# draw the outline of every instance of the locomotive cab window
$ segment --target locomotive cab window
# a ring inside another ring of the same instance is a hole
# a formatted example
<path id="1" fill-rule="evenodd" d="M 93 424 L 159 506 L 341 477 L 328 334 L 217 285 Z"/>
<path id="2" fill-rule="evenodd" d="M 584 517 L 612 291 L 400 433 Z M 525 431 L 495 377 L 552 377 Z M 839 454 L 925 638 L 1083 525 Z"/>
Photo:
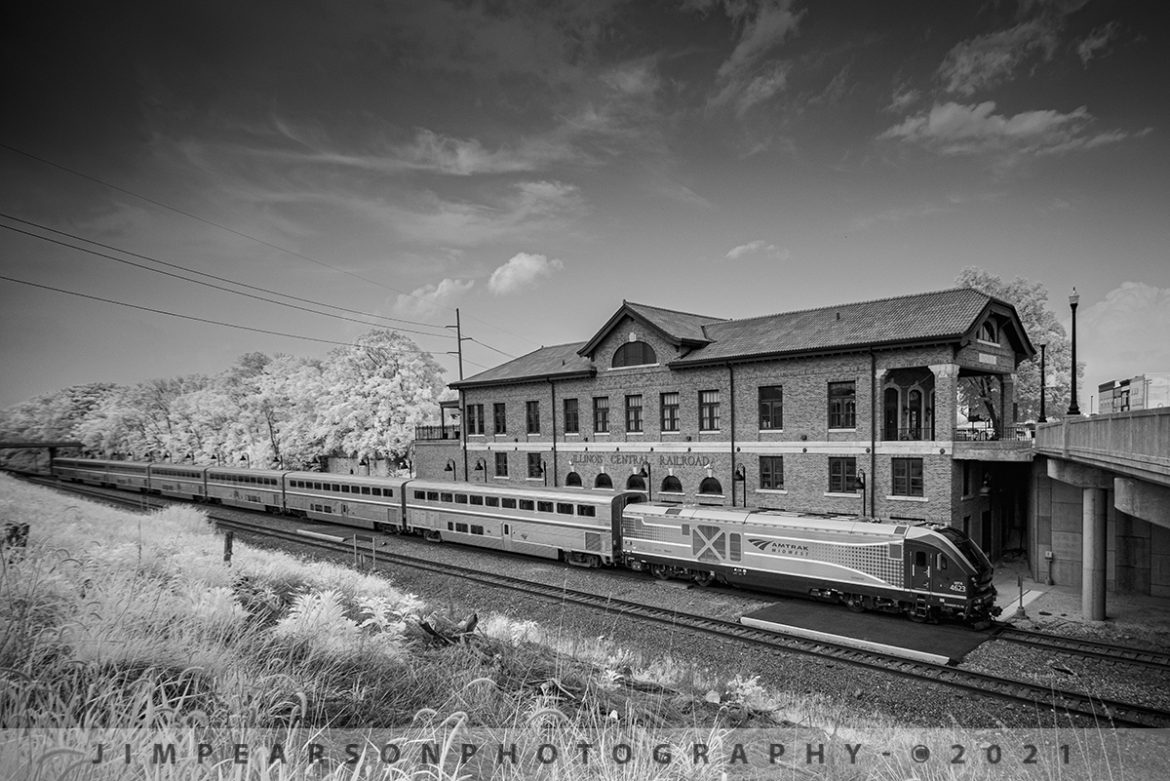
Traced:
<path id="1" fill-rule="evenodd" d="M 915 566 L 926 566 L 927 562 L 927 555 L 925 551 L 916 551 L 914 555 L 914 562 Z"/>

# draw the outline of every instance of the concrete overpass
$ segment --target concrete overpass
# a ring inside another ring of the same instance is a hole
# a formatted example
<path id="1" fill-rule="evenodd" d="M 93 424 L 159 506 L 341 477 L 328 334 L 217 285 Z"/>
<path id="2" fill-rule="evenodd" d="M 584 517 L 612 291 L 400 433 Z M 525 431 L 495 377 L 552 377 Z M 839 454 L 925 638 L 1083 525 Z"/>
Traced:
<path id="1" fill-rule="evenodd" d="M 1033 511 L 1035 522 L 1033 562 L 1047 561 L 1058 582 L 1081 582 L 1083 615 L 1094 620 L 1104 620 L 1107 583 L 1112 582 L 1115 590 L 1170 597 L 1170 407 L 1076 418 L 1039 426 L 1036 430 Z M 1079 564 L 1079 579 L 1073 568 Z"/>

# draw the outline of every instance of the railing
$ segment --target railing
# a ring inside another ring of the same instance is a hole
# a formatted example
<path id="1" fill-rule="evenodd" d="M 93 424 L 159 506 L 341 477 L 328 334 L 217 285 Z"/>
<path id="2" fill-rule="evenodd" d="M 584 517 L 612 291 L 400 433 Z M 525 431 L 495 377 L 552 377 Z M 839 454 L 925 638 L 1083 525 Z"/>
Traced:
<path id="1" fill-rule="evenodd" d="M 415 428 L 415 441 L 459 440 L 461 437 L 461 431 L 459 427 L 453 426 L 419 426 Z"/>
<path id="2" fill-rule="evenodd" d="M 1170 408 L 1158 408 L 1083 417 L 1068 418 L 1058 423 L 1041 425 L 1037 433 L 1036 448 L 1044 454 L 1086 462 L 1163 482 L 1170 477 Z"/>
<path id="3" fill-rule="evenodd" d="M 886 441 L 916 441 L 929 440 L 933 439 L 932 433 L 929 428 L 921 427 L 914 427 L 912 428 L 888 428 L 883 431 L 883 439 Z"/>
<path id="4" fill-rule="evenodd" d="M 1002 432 L 998 429 L 987 427 L 959 426 L 954 431 L 954 440 L 961 441 L 1032 441 L 1035 437 L 1035 426 L 1031 424 L 1009 424 Z"/>

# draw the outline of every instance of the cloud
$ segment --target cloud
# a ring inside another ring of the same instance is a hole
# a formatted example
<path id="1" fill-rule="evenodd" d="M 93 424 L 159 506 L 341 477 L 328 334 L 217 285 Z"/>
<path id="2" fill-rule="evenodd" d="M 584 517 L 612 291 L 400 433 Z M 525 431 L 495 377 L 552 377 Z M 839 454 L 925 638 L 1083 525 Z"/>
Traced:
<path id="1" fill-rule="evenodd" d="M 522 252 L 515 255 L 492 273 L 488 283 L 489 290 L 497 295 L 504 295 L 520 291 L 535 285 L 538 280 L 564 268 L 563 262 L 557 258 L 550 259 L 540 254 L 531 254 Z"/>
<path id="2" fill-rule="evenodd" d="M 1059 26 L 1052 16 L 1028 21 L 1009 29 L 981 36 L 959 43 L 948 53 L 938 71 L 946 91 L 969 96 L 982 89 L 986 89 L 1009 79 L 1026 62 L 1036 54 L 1046 61 L 1051 59 L 1057 49 Z"/>
<path id="3" fill-rule="evenodd" d="M 516 149 L 486 150 L 478 140 L 446 137 L 426 129 L 420 129 L 412 143 L 396 150 L 398 159 L 404 166 L 458 176 L 532 171 L 559 160 L 571 159 L 573 155 L 569 147 L 547 141 L 522 141 Z"/>
<path id="4" fill-rule="evenodd" d="M 1097 385 L 1110 380 L 1130 377 L 1145 373 L 1170 370 L 1170 342 L 1165 337 L 1170 331 L 1170 288 L 1159 288 L 1148 284 L 1128 281 L 1107 293 L 1103 300 L 1084 306 L 1078 314 L 1078 358 L 1086 363 L 1086 393 L 1095 393 Z"/>
<path id="5" fill-rule="evenodd" d="M 724 11 L 734 22 L 742 22 L 742 30 L 735 48 L 716 73 L 718 90 L 708 103 L 712 106 L 734 105 L 738 115 L 742 115 L 752 107 L 769 99 L 786 88 L 790 65 L 770 58 L 776 48 L 798 27 L 802 14 L 793 12 L 791 0 L 767 0 L 752 14 L 745 2 L 724 2 Z"/>
<path id="6" fill-rule="evenodd" d="M 748 255 L 763 255 L 785 261 L 791 258 L 791 252 L 787 249 L 779 249 L 774 245 L 761 240 L 755 240 L 745 244 L 739 245 L 726 252 L 725 258 L 729 260 L 737 260 Z"/>
<path id="7" fill-rule="evenodd" d="M 1082 63 L 1086 68 L 1090 60 L 1107 53 L 1106 48 L 1117 36 L 1120 30 L 1119 24 L 1115 21 L 1094 30 L 1077 45 L 1077 51 Z"/>
<path id="8" fill-rule="evenodd" d="M 921 91 L 911 88 L 905 84 L 901 84 L 896 87 L 892 96 L 890 104 L 884 109 L 891 113 L 900 114 L 912 104 L 918 100 L 921 95 Z"/>
<path id="9" fill-rule="evenodd" d="M 950 102 L 912 116 L 883 132 L 878 139 L 894 140 L 923 146 L 944 155 L 969 155 L 985 153 L 1028 154 L 1060 154 L 1119 142 L 1131 137 L 1144 135 L 1150 131 L 1146 129 L 1137 134 L 1116 130 L 1093 135 L 1086 132 L 1093 119 L 1084 105 L 1067 114 L 1052 110 L 1029 111 L 1010 116 L 994 114 L 995 102 L 988 101 L 978 104 L 966 105 Z"/>
<path id="10" fill-rule="evenodd" d="M 432 317 L 452 308 L 454 302 L 466 295 L 475 285 L 475 280 L 460 280 L 445 278 L 437 284 L 427 284 L 415 290 L 410 295 L 399 295 L 394 304 L 394 311 L 399 314 L 415 317 Z"/>

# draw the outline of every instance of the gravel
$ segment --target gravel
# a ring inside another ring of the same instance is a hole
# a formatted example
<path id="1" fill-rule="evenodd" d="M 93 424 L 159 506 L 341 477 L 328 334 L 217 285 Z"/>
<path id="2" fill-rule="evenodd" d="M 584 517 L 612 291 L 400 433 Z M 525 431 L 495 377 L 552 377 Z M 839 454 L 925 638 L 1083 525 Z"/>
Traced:
<path id="1" fill-rule="evenodd" d="M 791 652 L 762 653 L 756 647 L 681 630 L 664 630 L 627 617 L 568 605 L 404 567 L 379 567 L 399 587 L 418 594 L 456 619 L 474 610 L 482 616 L 496 612 L 517 620 L 535 620 L 565 647 L 595 650 L 616 647 L 631 651 L 647 666 L 666 657 L 676 666 L 693 665 L 703 686 L 718 685 L 739 676 L 745 679 L 757 676 L 762 685 L 778 693 L 777 701 L 794 703 L 788 718 L 798 720 L 811 709 L 858 719 L 855 723 L 920 727 L 991 728 L 1054 727 L 1052 711 L 989 697 L 983 698 L 943 685 L 931 684 Z M 733 619 L 774 602 L 766 595 L 723 588 L 702 589 L 677 581 L 658 581 L 637 572 L 581 569 L 554 562 L 402 537 L 389 539 L 387 549 L 458 566 L 499 571 L 574 590 L 608 594 L 618 599 L 722 619 Z M 1170 686 L 1159 672 L 1124 664 L 1105 663 L 991 640 L 969 655 L 960 667 L 1033 681 L 1063 689 L 1086 689 L 1095 696 L 1170 709 Z M 1092 726 L 1067 721 L 1062 726 Z"/>

